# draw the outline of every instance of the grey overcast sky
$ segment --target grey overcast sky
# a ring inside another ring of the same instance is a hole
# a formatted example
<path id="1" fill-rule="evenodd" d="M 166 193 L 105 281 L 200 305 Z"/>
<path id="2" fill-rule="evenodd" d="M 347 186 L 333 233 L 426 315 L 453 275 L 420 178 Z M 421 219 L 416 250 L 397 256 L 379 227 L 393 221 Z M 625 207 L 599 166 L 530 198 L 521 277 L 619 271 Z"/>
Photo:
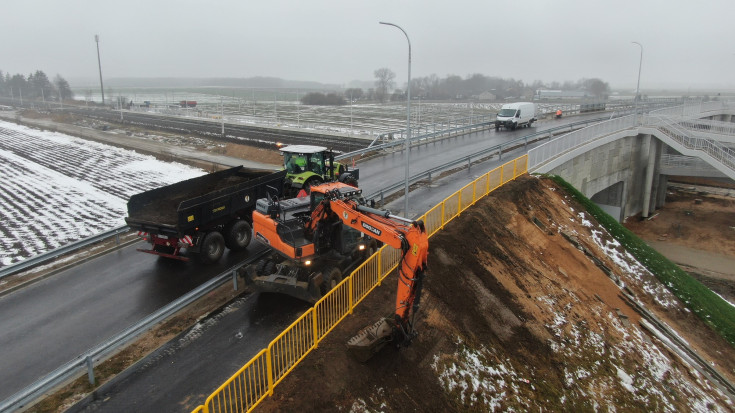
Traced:
<path id="1" fill-rule="evenodd" d="M 410 36 L 412 48 L 412 77 L 480 74 L 524 80 L 561 81 L 597 77 L 616 87 L 636 89 L 640 48 L 630 42 L 638 41 L 644 46 L 641 88 L 675 87 L 682 88 L 715 87 L 735 90 L 735 1 L 731 0 L 522 0 L 367 0 L 262 0 L 138 0 L 116 1 L 88 0 L 4 0 L 1 4 L 3 37 L 0 41 L 0 70 L 14 74 L 43 70 L 51 77 L 59 74 L 68 79 L 98 77 L 94 35 L 99 33 L 103 77 L 242 77 L 265 76 L 343 84 L 354 80 L 373 81 L 375 68 L 388 67 L 396 73 L 397 84 L 404 84 L 407 77 L 407 41 L 398 29 L 378 24 L 380 20 L 400 25 Z"/>

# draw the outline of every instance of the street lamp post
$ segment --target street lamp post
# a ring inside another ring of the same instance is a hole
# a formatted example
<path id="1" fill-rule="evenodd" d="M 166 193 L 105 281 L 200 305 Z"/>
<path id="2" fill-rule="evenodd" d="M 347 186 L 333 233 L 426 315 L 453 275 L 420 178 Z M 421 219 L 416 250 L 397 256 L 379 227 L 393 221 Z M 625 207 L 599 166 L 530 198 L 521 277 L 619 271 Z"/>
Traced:
<path id="1" fill-rule="evenodd" d="M 408 218 L 409 192 L 409 156 L 411 135 L 410 120 L 410 93 L 411 71 L 411 46 L 409 37 L 405 31 L 398 25 L 386 22 L 378 22 L 381 24 L 395 27 L 402 31 L 408 42 L 408 72 L 407 95 L 407 113 L 406 117 L 407 129 L 407 133 L 405 145 L 405 179 L 404 210 L 404 214 Z"/>
<path id="2" fill-rule="evenodd" d="M 95 34 L 95 41 L 97 45 L 98 63 L 100 80 L 101 88 L 102 102 L 104 106 L 105 103 L 104 92 L 103 85 L 101 68 L 101 64 L 99 48 L 99 36 Z"/>
<path id="3" fill-rule="evenodd" d="M 631 43 L 638 45 L 640 48 L 640 55 L 639 68 L 637 86 L 636 90 L 635 103 L 635 111 L 637 115 L 637 113 L 639 94 L 640 79 L 642 64 L 642 58 L 643 46 L 638 42 L 634 41 Z"/>

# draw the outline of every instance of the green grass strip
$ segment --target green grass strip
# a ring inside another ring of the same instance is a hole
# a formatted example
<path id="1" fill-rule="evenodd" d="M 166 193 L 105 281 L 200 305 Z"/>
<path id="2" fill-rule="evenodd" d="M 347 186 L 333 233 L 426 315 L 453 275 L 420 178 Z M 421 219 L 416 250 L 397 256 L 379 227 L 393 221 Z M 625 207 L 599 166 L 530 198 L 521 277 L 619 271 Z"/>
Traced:
<path id="1" fill-rule="evenodd" d="M 559 176 L 547 176 L 567 191 L 569 195 L 582 204 L 593 217 L 644 266 L 651 272 L 678 298 L 694 313 L 724 337 L 730 344 L 735 346 L 735 308 L 723 299 L 655 250 L 605 212 Z"/>

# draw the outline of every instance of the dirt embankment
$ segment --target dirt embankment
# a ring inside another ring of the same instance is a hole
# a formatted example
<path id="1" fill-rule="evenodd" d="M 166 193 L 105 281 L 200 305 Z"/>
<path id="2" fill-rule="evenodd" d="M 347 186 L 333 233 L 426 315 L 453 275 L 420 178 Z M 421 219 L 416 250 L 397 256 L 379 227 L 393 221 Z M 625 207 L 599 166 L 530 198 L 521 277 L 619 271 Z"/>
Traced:
<path id="1" fill-rule="evenodd" d="M 731 379 L 735 374 L 735 350 L 683 308 L 658 281 L 629 258 L 602 229 L 550 181 L 525 176 L 501 188 L 456 219 L 430 240 L 429 268 L 418 325 L 420 335 L 411 346 L 398 351 L 388 347 L 363 365 L 346 353 L 345 342 L 361 328 L 392 312 L 395 275 L 380 287 L 344 321 L 276 388 L 274 396 L 264 401 L 257 411 L 271 412 L 316 411 L 394 412 L 411 411 L 584 411 L 616 409 L 626 411 L 734 411 L 732 403 L 639 326 L 639 317 L 618 295 L 623 284 Z M 568 240 L 572 239 L 597 258 L 597 262 Z M 600 264 L 612 270 L 613 278 L 605 274 Z"/>

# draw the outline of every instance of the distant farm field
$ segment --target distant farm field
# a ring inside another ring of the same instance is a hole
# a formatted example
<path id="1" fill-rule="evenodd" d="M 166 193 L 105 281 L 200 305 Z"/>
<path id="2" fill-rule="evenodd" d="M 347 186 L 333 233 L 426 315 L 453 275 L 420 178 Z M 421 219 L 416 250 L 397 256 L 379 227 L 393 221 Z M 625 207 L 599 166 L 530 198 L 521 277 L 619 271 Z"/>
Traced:
<path id="1" fill-rule="evenodd" d="M 180 164 L 161 162 L 150 156 L 53 132 L 39 130 L 0 121 L 0 266 L 7 266 L 23 259 L 124 224 L 127 201 L 132 194 L 202 175 L 204 171 Z"/>

